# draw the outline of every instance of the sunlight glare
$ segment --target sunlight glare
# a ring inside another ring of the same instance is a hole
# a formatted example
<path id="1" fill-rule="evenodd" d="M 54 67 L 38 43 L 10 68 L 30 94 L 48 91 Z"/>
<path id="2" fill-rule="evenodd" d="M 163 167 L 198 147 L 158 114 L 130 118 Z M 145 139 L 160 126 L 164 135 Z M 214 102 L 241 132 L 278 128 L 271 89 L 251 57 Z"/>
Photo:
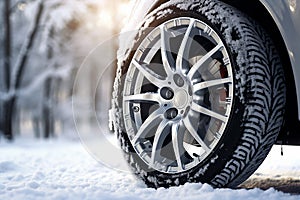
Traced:
<path id="1" fill-rule="evenodd" d="M 26 3 L 18 3 L 17 6 L 20 11 L 24 11 L 26 7 Z"/>
<path id="2" fill-rule="evenodd" d="M 107 9 L 101 9 L 99 12 L 97 24 L 98 26 L 102 26 L 103 25 L 108 28 L 113 28 L 114 25 L 113 20 L 113 13 L 111 12 Z"/>

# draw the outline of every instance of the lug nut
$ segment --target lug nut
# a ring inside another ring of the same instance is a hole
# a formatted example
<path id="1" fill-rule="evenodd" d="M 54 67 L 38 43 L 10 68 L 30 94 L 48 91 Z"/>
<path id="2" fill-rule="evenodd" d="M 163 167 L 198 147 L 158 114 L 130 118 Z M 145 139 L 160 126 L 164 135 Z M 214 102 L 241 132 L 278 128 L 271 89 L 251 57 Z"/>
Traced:
<path id="1" fill-rule="evenodd" d="M 178 87 L 182 87 L 184 84 L 184 80 L 179 74 L 175 74 L 173 77 L 174 82 L 175 82 Z"/>
<path id="2" fill-rule="evenodd" d="M 172 109 L 168 109 L 165 113 L 165 118 L 169 119 L 170 120 L 176 118 L 178 114 L 178 110 L 174 108 L 170 108 Z"/>
<path id="3" fill-rule="evenodd" d="M 167 87 L 165 87 L 161 89 L 160 92 L 161 95 L 164 99 L 169 100 L 173 98 L 174 97 L 174 93 L 172 89 Z"/>

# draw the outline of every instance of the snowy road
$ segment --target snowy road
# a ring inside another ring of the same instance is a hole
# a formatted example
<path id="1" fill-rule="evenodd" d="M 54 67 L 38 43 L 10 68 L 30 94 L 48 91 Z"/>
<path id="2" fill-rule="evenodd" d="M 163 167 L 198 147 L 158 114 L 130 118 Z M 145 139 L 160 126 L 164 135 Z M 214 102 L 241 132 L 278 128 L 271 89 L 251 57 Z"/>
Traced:
<path id="1" fill-rule="evenodd" d="M 257 188 L 251 189 L 239 189 L 235 190 L 227 189 L 214 189 L 206 184 L 186 184 L 183 186 L 167 189 L 161 188 L 157 190 L 146 188 L 144 184 L 134 178 L 130 173 L 117 171 L 107 167 L 93 159 L 80 142 L 74 142 L 62 140 L 55 141 L 37 141 L 20 139 L 12 144 L 4 143 L 0 140 L 0 199 L 5 200 L 12 199 L 16 200 L 21 199 L 87 199 L 170 199 L 251 199 L 291 199 L 295 200 L 300 198 L 300 193 L 293 195 L 281 192 L 274 189 L 261 190 Z M 266 161 L 259 169 L 248 183 L 247 187 L 252 187 L 269 179 L 276 180 L 290 180 L 294 183 L 300 180 L 300 156 L 294 152 L 299 152 L 300 147 L 284 147 L 284 157 L 280 157 L 280 147 L 276 146 L 272 151 Z M 258 179 L 263 181 L 256 182 Z"/>

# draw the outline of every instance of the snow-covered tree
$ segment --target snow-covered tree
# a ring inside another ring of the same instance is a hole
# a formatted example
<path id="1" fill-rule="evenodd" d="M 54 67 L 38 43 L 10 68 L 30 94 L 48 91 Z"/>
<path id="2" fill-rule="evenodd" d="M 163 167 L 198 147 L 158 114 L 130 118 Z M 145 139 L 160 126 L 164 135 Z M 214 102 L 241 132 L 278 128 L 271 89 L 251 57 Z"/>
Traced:
<path id="1" fill-rule="evenodd" d="M 7 139 L 12 139 L 13 135 L 12 129 L 13 125 L 13 114 L 14 108 L 17 98 L 17 92 L 20 86 L 24 69 L 26 65 L 28 59 L 29 53 L 32 47 L 37 34 L 38 28 L 42 14 L 43 10 L 43 3 L 39 0 L 39 5 L 36 13 L 34 17 L 34 21 L 32 27 L 29 31 L 26 39 L 25 39 L 17 57 L 16 61 L 13 66 L 12 58 L 13 54 L 12 47 L 11 49 L 13 43 L 12 24 L 13 7 L 11 7 L 11 3 L 20 3 L 9 0 L 5 0 L 4 5 L 4 31 L 5 29 L 4 38 L 5 43 L 4 47 L 5 49 L 3 59 L 4 57 L 3 78 L 3 89 L 1 101 L 1 112 L 2 110 L 1 119 L 1 131 Z"/>
<path id="2" fill-rule="evenodd" d="M 58 0 L 5 0 L 0 2 L 0 8 L 2 12 L 0 35 L 0 40 L 3 44 L 0 49 L 0 133 L 10 140 L 16 133 L 24 132 L 22 124 L 30 125 L 36 136 L 51 137 L 58 129 L 62 129 L 73 122 L 71 104 L 71 97 L 73 90 L 74 77 L 83 60 L 96 45 L 113 34 L 119 33 L 121 15 L 111 15 L 118 3 L 125 0 L 110 1 L 106 0 L 68 0 L 64 1 Z M 75 91 L 79 93 L 78 98 L 93 98 L 90 83 L 97 79 L 97 72 L 104 62 L 102 57 L 94 57 L 89 64 L 93 65 L 92 70 L 83 77 L 86 92 Z M 117 47 L 115 42 L 100 54 L 108 53 L 107 50 L 115 51 Z"/>

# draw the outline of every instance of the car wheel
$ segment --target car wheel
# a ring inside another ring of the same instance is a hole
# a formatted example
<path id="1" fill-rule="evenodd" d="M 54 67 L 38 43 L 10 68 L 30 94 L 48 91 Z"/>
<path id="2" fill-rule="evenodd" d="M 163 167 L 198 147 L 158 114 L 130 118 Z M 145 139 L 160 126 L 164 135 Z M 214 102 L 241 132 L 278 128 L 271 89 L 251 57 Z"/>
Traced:
<path id="1" fill-rule="evenodd" d="M 250 176 L 262 162 L 275 142 L 282 125 L 285 103 L 285 87 L 283 70 L 280 59 L 272 42 L 263 29 L 254 21 L 236 9 L 226 4 L 216 0 L 203 0 L 201 1 L 188 1 L 164 4 L 154 11 L 150 13 L 136 38 L 134 46 L 128 55 L 119 66 L 113 98 L 113 104 L 115 112 L 114 126 L 127 160 L 134 173 L 142 179 L 150 187 L 167 187 L 192 182 L 204 182 L 216 187 L 234 187 L 238 185 Z"/>

